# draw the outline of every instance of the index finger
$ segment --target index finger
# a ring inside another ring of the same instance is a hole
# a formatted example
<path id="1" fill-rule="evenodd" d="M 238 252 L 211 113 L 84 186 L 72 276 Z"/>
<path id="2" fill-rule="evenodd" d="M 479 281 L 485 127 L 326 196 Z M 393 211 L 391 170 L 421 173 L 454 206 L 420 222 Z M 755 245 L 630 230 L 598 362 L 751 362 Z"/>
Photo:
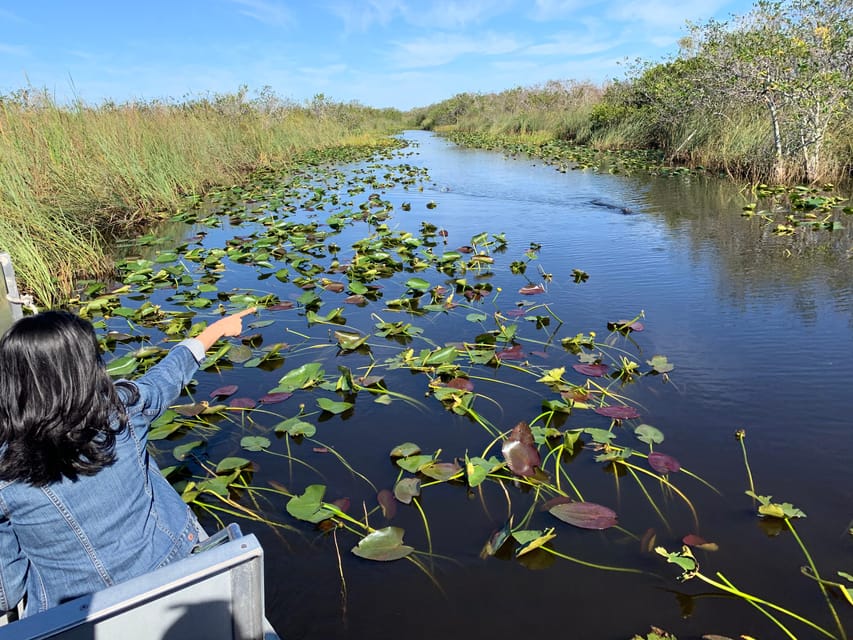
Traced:
<path id="1" fill-rule="evenodd" d="M 255 312 L 257 308 L 255 307 L 251 307 L 238 312 L 237 312 L 233 314 L 234 317 L 241 318 L 247 315 Z"/>

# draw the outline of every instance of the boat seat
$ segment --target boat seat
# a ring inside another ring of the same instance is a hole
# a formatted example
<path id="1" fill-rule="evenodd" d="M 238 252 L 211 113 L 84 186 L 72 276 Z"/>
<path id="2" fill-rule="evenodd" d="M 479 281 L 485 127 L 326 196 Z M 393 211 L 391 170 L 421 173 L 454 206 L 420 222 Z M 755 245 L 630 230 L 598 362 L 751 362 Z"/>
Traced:
<path id="1" fill-rule="evenodd" d="M 191 556 L 156 570 L 89 595 L 83 596 L 0 627 L 0 640 L 279 640 L 264 616 L 263 551 L 254 534 L 243 536 L 237 524 L 232 524 L 201 543 Z"/>

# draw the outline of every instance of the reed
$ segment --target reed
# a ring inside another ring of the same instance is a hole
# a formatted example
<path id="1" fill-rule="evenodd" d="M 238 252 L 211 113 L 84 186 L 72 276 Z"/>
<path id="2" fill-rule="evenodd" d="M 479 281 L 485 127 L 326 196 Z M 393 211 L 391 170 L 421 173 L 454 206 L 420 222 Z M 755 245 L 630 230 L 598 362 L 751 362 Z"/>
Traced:
<path id="1" fill-rule="evenodd" d="M 265 91 L 256 99 L 249 99 L 244 88 L 234 94 L 210 96 L 181 103 L 158 102 L 90 105 L 58 105 L 49 94 L 28 89 L 0 98 L 0 250 L 11 253 L 22 286 L 44 305 L 53 304 L 67 296 L 80 276 L 103 276 L 111 271 L 114 238 L 133 234 L 180 206 L 187 194 L 200 194 L 213 185 L 233 184 L 257 168 L 288 164 L 305 151 L 349 144 L 366 146 L 400 127 L 400 112 L 330 102 L 319 96 L 306 106 L 288 103 Z"/>

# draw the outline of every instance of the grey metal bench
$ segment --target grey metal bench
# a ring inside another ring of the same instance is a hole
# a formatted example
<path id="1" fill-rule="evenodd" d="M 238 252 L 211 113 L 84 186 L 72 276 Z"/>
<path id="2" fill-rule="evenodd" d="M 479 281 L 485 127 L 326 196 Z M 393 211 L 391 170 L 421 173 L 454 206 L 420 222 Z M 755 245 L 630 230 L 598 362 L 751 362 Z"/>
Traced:
<path id="1" fill-rule="evenodd" d="M 157 570 L 87 596 L 83 596 L 0 628 L 0 640 L 197 640 L 279 640 L 264 615 L 263 550 L 254 535 L 243 536 L 237 525 L 233 524 L 202 543 L 200 552 Z"/>

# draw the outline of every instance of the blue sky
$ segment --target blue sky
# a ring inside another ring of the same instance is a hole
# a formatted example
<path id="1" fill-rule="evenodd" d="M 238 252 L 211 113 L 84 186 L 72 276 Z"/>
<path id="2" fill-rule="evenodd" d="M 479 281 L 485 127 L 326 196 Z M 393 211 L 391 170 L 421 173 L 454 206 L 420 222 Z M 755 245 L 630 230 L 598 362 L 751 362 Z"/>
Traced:
<path id="1" fill-rule="evenodd" d="M 75 96 L 93 105 L 105 100 L 172 99 L 231 92 L 246 84 L 252 94 L 268 84 L 278 96 L 301 102 L 321 92 L 331 100 L 405 109 L 432 104 L 461 92 L 489 92 L 559 80 L 591 81 L 597 84 L 625 76 L 625 60 L 662 61 L 677 51 L 677 40 L 686 34 L 685 21 L 703 22 L 747 13 L 753 2 L 741 0 L 453 0 L 0 0 L 0 95 L 28 86 L 51 91 L 60 102 Z"/>

